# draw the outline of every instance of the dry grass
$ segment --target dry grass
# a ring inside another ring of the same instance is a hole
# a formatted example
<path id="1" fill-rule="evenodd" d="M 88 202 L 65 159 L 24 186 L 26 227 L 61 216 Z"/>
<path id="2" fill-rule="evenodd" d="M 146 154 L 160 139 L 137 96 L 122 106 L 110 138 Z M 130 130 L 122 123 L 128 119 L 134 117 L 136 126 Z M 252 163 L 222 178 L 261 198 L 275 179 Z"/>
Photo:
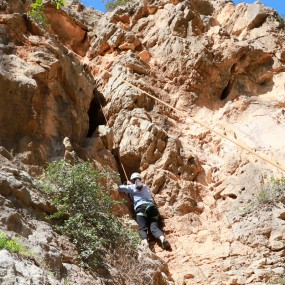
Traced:
<path id="1" fill-rule="evenodd" d="M 285 179 L 283 178 L 281 179 L 271 179 L 268 183 L 263 186 L 257 196 L 257 201 L 258 199 L 259 204 L 273 204 L 279 202 L 285 203 Z"/>
<path id="2" fill-rule="evenodd" d="M 112 277 L 113 284 L 120 285 L 137 285 L 154 284 L 154 276 L 156 272 L 155 268 L 152 268 L 152 265 L 145 259 L 140 257 L 140 254 L 125 245 L 115 250 L 109 250 L 105 257 L 105 262 L 108 266 Z"/>

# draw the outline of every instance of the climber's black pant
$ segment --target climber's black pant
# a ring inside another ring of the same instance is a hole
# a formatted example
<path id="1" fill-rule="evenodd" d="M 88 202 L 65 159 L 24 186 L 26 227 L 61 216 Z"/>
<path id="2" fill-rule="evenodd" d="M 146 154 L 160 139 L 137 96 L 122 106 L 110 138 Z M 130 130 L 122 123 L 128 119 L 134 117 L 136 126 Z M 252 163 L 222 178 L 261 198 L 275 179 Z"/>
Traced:
<path id="1" fill-rule="evenodd" d="M 144 213 L 145 208 L 144 206 L 146 205 L 140 205 L 136 211 L 136 220 L 138 224 L 139 228 L 139 232 L 142 239 L 147 239 L 147 235 L 148 227 L 149 227 L 152 234 L 155 238 L 157 238 L 164 234 L 163 233 L 159 228 L 158 225 L 158 217 L 147 217 L 140 214 L 143 213 Z"/>

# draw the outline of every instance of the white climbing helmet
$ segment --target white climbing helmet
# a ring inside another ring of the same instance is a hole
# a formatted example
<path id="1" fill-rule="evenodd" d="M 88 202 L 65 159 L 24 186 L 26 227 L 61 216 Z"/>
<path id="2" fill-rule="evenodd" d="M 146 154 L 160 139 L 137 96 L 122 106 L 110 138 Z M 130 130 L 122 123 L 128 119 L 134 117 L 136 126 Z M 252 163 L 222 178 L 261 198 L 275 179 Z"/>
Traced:
<path id="1" fill-rule="evenodd" d="M 141 175 L 137 172 L 136 172 L 132 174 L 130 178 L 131 181 L 137 179 L 141 179 Z"/>

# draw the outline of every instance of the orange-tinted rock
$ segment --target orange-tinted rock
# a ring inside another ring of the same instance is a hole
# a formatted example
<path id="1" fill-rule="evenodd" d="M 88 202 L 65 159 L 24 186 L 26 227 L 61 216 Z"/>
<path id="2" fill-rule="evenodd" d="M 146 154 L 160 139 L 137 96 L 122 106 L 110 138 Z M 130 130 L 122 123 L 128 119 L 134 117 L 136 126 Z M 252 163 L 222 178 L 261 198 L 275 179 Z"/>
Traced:
<path id="1" fill-rule="evenodd" d="M 72 161 L 74 152 L 78 159 L 93 161 L 98 168 L 120 173 L 122 181 L 126 180 L 120 161 L 129 175 L 135 171 L 141 171 L 143 179 L 150 187 L 163 219 L 165 233 L 172 247 L 172 252 L 162 251 L 158 244 L 151 241 L 153 253 L 146 251 L 152 278 L 149 284 L 171 284 L 168 271 L 177 284 L 259 284 L 275 281 L 284 271 L 284 201 L 276 196 L 269 204 L 264 203 L 263 183 L 282 176 L 285 158 L 284 145 L 285 115 L 284 104 L 284 31 L 276 12 L 257 2 L 252 5 L 241 3 L 237 5 L 225 0 L 185 1 L 166 2 L 158 0 L 139 3 L 130 9 L 121 7 L 105 14 L 95 12 L 75 3 L 57 11 L 50 7 L 48 13 L 52 29 L 46 32 L 22 15 L 24 4 L 20 1 L 5 1 L 1 5 L 0 28 L 0 163 L 11 168 L 0 170 L 0 201 L 5 211 L 1 212 L 2 226 L 45 245 L 43 252 L 57 273 L 62 260 L 71 262 L 64 266 L 73 274 L 70 280 L 75 280 L 78 273 L 88 284 L 92 276 L 83 274 L 73 262 L 74 249 L 61 255 L 48 248 L 53 244 L 58 250 L 57 237 L 50 227 L 41 221 L 27 221 L 23 213 L 35 209 L 33 213 L 52 212 L 52 208 L 26 181 L 27 177 L 15 167 L 15 163 L 33 174 L 38 173 L 47 161 L 64 157 L 65 150 L 67 160 Z M 130 212 L 126 206 L 113 211 L 120 216 Z M 16 214 L 15 206 L 25 208 L 21 214 Z M 13 265 L 10 256 L 5 253 L 5 258 Z M 154 98 L 170 104 L 165 106 Z M 70 139 L 69 143 L 62 141 L 66 136 Z M 267 161 L 255 155 L 267 156 Z M 176 112 L 171 106 L 178 108 L 182 112 Z M 118 194 L 113 194 L 113 199 L 119 199 Z"/>

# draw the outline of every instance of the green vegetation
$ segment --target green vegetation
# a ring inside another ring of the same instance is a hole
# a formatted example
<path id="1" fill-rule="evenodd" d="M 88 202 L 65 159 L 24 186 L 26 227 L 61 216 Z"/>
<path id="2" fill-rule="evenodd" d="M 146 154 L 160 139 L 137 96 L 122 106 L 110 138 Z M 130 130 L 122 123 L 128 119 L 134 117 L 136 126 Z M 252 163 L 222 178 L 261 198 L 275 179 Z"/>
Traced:
<path id="1" fill-rule="evenodd" d="M 139 240 L 137 232 L 123 226 L 122 222 L 112 214 L 112 209 L 118 202 L 111 199 L 110 192 L 115 177 L 110 177 L 110 174 L 97 172 L 90 163 L 80 163 L 73 166 L 67 164 L 63 161 L 58 161 L 49 164 L 46 170 L 41 187 L 49 196 L 52 203 L 58 210 L 50 217 L 55 223 L 58 230 L 69 237 L 78 247 L 82 264 L 86 266 L 96 265 L 103 262 L 102 256 L 106 254 L 107 248 L 112 250 L 127 244 L 127 248 L 133 250 L 137 244 Z"/>
<path id="2" fill-rule="evenodd" d="M 30 5 L 31 9 L 28 13 L 29 14 L 30 14 L 33 19 L 37 22 L 44 24 L 45 24 L 46 20 L 44 13 L 44 6 L 42 2 L 42 0 L 36 0 L 35 2 Z"/>
<path id="3" fill-rule="evenodd" d="M 46 18 L 44 14 L 45 6 L 43 2 L 43 0 L 35 0 L 31 5 L 30 3 L 31 10 L 28 12 L 34 20 L 40 23 L 45 24 L 46 22 Z M 59 9 L 67 3 L 63 0 L 52 0 L 52 4 L 57 8 L 55 9 Z"/>
<path id="4" fill-rule="evenodd" d="M 283 179 L 271 179 L 268 183 L 263 186 L 257 196 L 257 201 L 258 199 L 259 204 L 273 204 L 277 202 L 285 202 L 285 178 L 281 178 Z"/>
<path id="5" fill-rule="evenodd" d="M 273 179 L 273 177 L 270 181 L 262 186 L 257 194 L 255 199 L 249 203 L 244 207 L 240 209 L 241 213 L 240 212 L 241 216 L 245 216 L 253 212 L 263 206 L 266 207 L 271 207 L 275 204 L 280 202 L 284 204 L 285 204 L 285 178 L 279 179 Z"/>
<path id="6" fill-rule="evenodd" d="M 254 211 L 256 206 L 254 202 L 252 202 L 248 204 L 244 207 L 240 209 L 240 215 L 243 217 L 253 212 Z"/>
<path id="7" fill-rule="evenodd" d="M 63 0 L 52 0 L 52 4 L 54 4 L 57 10 L 58 9 L 59 9 L 63 6 L 67 4 L 67 2 Z"/>
<path id="8" fill-rule="evenodd" d="M 32 0 L 32 2 L 30 5 L 30 11 L 27 13 L 36 21 L 44 25 L 46 24 L 46 18 L 44 14 L 45 9 L 45 5 L 42 0 Z M 107 4 L 105 6 L 107 11 L 115 9 L 115 8 L 126 4 L 131 2 L 131 0 L 101 0 Z M 52 0 L 51 2 L 56 8 L 57 9 L 61 9 L 62 7 L 68 3 L 64 0 Z"/>
<path id="9" fill-rule="evenodd" d="M 108 0 L 106 3 L 106 10 L 112 10 L 119 6 L 121 6 L 126 4 L 131 1 L 129 0 Z"/>
<path id="10" fill-rule="evenodd" d="M 44 25 L 46 24 L 46 18 L 44 14 L 45 9 L 45 5 L 42 0 L 33 0 L 31 4 L 30 5 L 30 10 L 28 13 L 35 21 Z M 106 10 L 112 10 L 119 6 L 125 5 L 126 4 L 132 0 L 106 0 Z M 68 3 L 64 0 L 52 0 L 51 2 L 56 8 L 57 9 L 61 9 L 62 7 Z M 104 0 L 101 1 L 105 2 Z"/>
<path id="11" fill-rule="evenodd" d="M 0 231 L 0 249 L 5 249 L 11 252 L 21 254 L 19 255 L 27 256 L 31 256 L 31 254 L 26 247 L 20 244 L 16 238 L 8 238 L 6 234 L 4 232 Z"/>

